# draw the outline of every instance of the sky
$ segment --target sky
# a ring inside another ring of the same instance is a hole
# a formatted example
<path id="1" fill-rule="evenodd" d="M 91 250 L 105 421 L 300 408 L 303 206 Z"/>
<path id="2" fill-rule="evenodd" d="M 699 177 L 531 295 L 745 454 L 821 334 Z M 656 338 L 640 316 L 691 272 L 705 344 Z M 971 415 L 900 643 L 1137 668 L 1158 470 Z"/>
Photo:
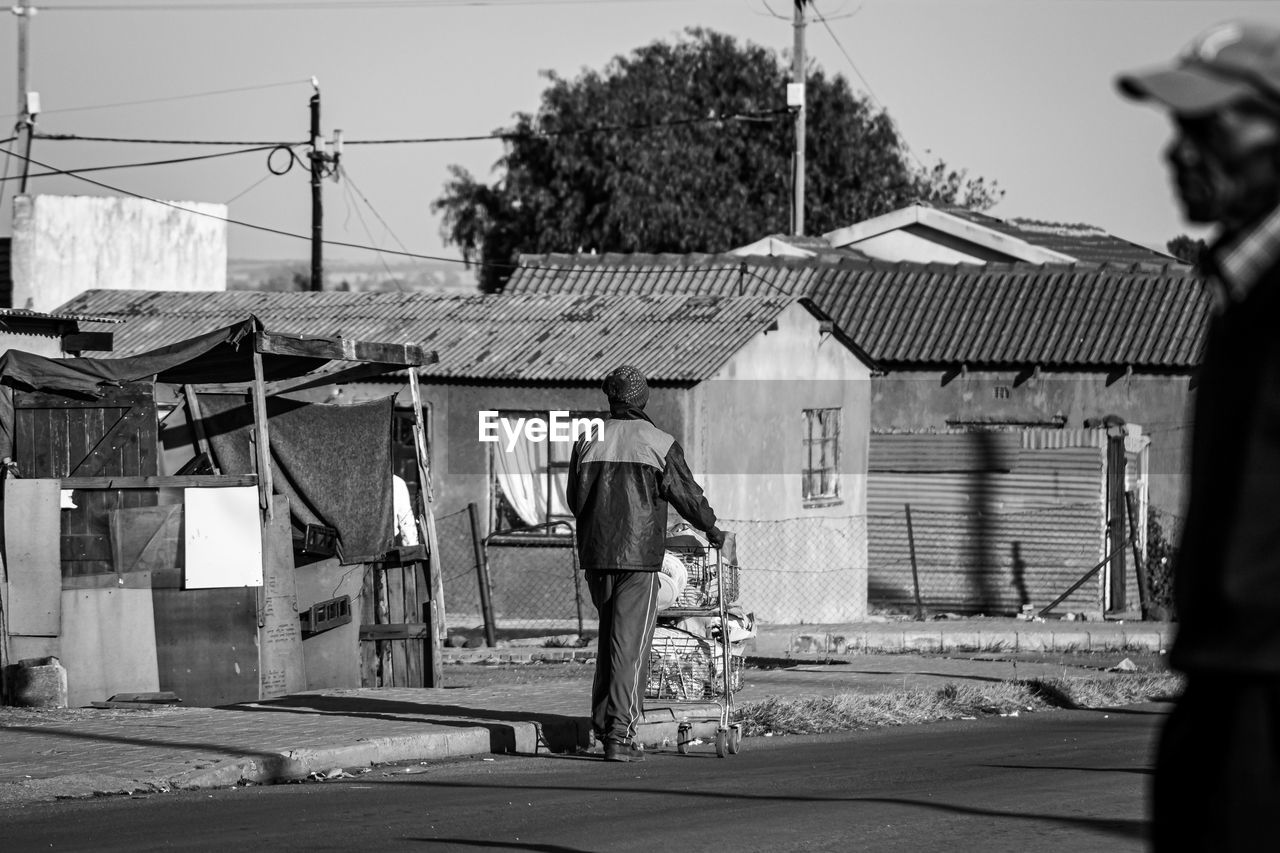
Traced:
<path id="1" fill-rule="evenodd" d="M 546 69 L 570 78 L 651 42 L 677 40 L 686 26 L 703 26 L 789 55 L 793 37 L 788 0 L 162 0 L 49 0 L 29 22 L 28 88 L 40 94 L 39 132 L 136 139 L 265 142 L 307 139 L 312 76 L 320 82 L 323 136 L 343 130 L 345 180 L 324 183 L 325 238 L 417 255 L 457 258 L 429 204 L 441 195 L 451 163 L 489 181 L 503 145 L 495 140 L 425 144 L 355 145 L 354 141 L 480 135 L 510 126 L 515 113 L 537 111 Z M 1189 229 L 1180 221 L 1161 157 L 1171 127 L 1163 113 L 1119 98 L 1113 85 L 1117 72 L 1167 62 L 1202 28 L 1232 18 L 1280 21 L 1280 8 L 1273 3 L 1184 0 L 818 0 L 805 37 L 810 60 L 830 75 L 839 74 L 891 115 L 913 154 L 928 166 L 938 160 L 995 181 L 1005 193 L 992 215 L 1094 224 L 1135 242 L 1156 246 Z M 305 261 L 309 256 L 310 186 L 303 162 L 276 177 L 264 151 L 184 163 L 88 173 L 102 187 L 64 176 L 30 178 L 27 192 L 100 195 L 119 190 L 162 199 L 225 203 L 233 220 L 299 236 L 292 238 L 236 224 L 228 228 L 230 258 Z M 35 140 L 31 159 L 62 169 L 138 163 L 237 150 L 241 147 Z M 17 107 L 17 16 L 0 9 L 0 125 L 12 125 Z M 328 245 L 325 261 L 404 263 L 405 256 Z M 0 202 L 0 234 L 8 234 L 15 182 L 7 181 Z M 0 172 L 16 175 L 22 164 L 4 156 Z"/>

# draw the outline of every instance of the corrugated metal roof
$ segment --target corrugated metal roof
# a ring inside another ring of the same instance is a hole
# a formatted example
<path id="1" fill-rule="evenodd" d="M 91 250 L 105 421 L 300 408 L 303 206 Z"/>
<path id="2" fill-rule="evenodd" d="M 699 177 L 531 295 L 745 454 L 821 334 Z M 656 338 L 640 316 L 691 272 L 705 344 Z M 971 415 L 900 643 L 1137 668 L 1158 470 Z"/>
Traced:
<path id="1" fill-rule="evenodd" d="M 1199 363 L 1211 304 L 1198 278 L 1182 265 L 1154 269 L 1088 265 L 955 265 L 891 263 L 825 258 L 793 259 L 695 255 L 527 255 L 506 287 L 509 293 L 651 294 L 662 293 L 757 295 L 771 294 L 807 295 L 879 364 L 892 368 L 928 366 L 1038 366 L 1063 369 L 1110 369 L 1118 367 L 1157 371 L 1186 371 Z"/>
<path id="2" fill-rule="evenodd" d="M 1081 223 L 1060 223 L 1021 218 L 1007 220 L 967 209 L 948 207 L 942 209 L 947 213 L 1037 246 L 1067 255 L 1082 263 L 1158 264 L 1177 263 L 1172 256 L 1126 240 L 1095 226 Z"/>
<path id="3" fill-rule="evenodd" d="M 730 356 L 776 319 L 796 298 L 779 294 L 742 299 L 683 295 L 548 295 L 542 294 L 467 296 L 412 293 L 278 292 L 201 292 L 90 290 L 58 309 L 124 319 L 115 328 L 115 356 L 129 355 L 188 338 L 254 314 L 272 331 L 318 337 L 343 337 L 371 341 L 417 343 L 439 354 L 439 363 L 423 368 L 423 373 L 452 378 L 525 381 L 594 381 L 617 363 L 633 363 L 655 381 L 698 381 L 710 377 Z"/>

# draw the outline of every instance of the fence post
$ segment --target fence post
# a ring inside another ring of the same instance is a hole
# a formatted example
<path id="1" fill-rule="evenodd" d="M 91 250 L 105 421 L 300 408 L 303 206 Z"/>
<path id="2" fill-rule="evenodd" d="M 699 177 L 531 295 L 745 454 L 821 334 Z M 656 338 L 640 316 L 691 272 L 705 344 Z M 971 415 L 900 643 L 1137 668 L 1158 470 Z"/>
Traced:
<path id="1" fill-rule="evenodd" d="M 480 533 L 477 504 L 470 501 L 468 508 L 479 588 L 480 600 L 484 622 L 486 644 L 490 647 L 496 647 L 496 629 L 491 599 L 490 580 L 485 552 Z"/>
<path id="2" fill-rule="evenodd" d="M 907 531 L 916 609 L 916 621 L 924 621 L 924 612 L 918 576 L 918 568 L 910 506 L 908 502 L 905 506 Z"/>
<path id="3" fill-rule="evenodd" d="M 1140 539 L 1138 527 L 1138 518 L 1137 497 L 1133 491 L 1125 491 L 1125 498 L 1129 528 L 1129 537 L 1133 554 L 1134 564 L 1139 596 L 1139 602 L 1142 620 L 1148 619 L 1150 600 L 1146 574 L 1145 563 L 1140 547 Z"/>

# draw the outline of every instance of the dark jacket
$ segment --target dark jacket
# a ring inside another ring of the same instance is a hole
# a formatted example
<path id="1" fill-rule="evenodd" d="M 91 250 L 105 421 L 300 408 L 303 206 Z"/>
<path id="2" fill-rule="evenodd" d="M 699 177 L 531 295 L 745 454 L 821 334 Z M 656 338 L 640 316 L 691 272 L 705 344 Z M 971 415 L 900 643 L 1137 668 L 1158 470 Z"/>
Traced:
<path id="1" fill-rule="evenodd" d="M 602 440 L 585 435 L 576 442 L 571 457 L 567 488 L 568 505 L 577 520 L 577 536 L 581 568 L 589 570 L 622 571 L 657 571 L 662 564 L 669 503 L 689 522 L 705 532 L 715 526 L 715 516 L 689 470 L 681 448 L 674 438 L 652 424 L 638 409 L 617 413 L 604 423 Z"/>
<path id="2" fill-rule="evenodd" d="M 1212 318 L 1196 392 L 1190 498 L 1175 570 L 1175 589 L 1180 628 L 1171 655 L 1171 664 L 1186 672 L 1280 676 L 1280 270 L 1269 271 L 1242 301 Z"/>

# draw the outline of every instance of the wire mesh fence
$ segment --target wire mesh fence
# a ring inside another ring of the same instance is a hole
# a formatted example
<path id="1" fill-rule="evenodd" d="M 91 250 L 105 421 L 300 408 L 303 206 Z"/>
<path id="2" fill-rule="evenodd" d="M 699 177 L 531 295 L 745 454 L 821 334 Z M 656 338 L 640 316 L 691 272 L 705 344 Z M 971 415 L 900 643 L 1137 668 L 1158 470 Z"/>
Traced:
<path id="1" fill-rule="evenodd" d="M 868 516 L 812 517 L 762 521 L 722 519 L 721 527 L 735 534 L 740 583 L 737 603 L 763 623 L 790 624 L 851 622 L 876 611 L 915 614 L 918 606 L 927 616 L 942 613 L 1008 615 L 1047 606 L 1106 557 L 1106 528 L 1100 501 L 1002 513 L 965 513 L 911 508 Z M 494 628 L 569 633 L 595 630 L 595 616 L 569 536 L 533 535 L 492 539 L 480 548 L 488 573 Z M 485 624 L 471 518 L 465 509 L 437 519 L 448 627 L 472 630 Z M 1170 599 L 1169 564 L 1181 519 L 1153 508 L 1148 529 L 1148 586 L 1156 602 Z M 1055 611 L 1099 615 L 1105 606 L 1106 571 L 1102 569 L 1055 607 Z M 1126 550 L 1124 567 L 1126 599 L 1135 610 L 1140 599 L 1130 550 Z M 1163 532 L 1152 536 L 1151 523 Z"/>
<path id="2" fill-rule="evenodd" d="M 825 622 L 855 620 L 866 613 L 866 519 L 858 515 L 834 518 L 807 518 L 766 521 L 721 520 L 721 527 L 736 534 L 740 582 L 738 603 L 766 622 Z M 596 625 L 596 614 L 577 564 L 571 537 L 541 535 L 495 537 L 480 547 L 489 580 L 489 597 L 496 628 L 561 632 L 590 632 Z M 484 624 L 480 576 L 469 512 L 462 510 L 436 519 L 445 597 L 446 624 L 451 628 L 471 630 Z"/>
<path id="3" fill-rule="evenodd" d="M 595 613 L 576 563 L 572 537 L 545 531 L 519 536 L 494 537 L 482 542 L 473 530 L 471 513 L 465 509 L 437 518 L 437 536 L 440 548 L 447 628 L 471 630 L 486 624 L 481 586 L 487 577 L 487 593 L 495 629 L 545 630 L 550 633 L 579 632 L 595 628 Z"/>
<path id="4" fill-rule="evenodd" d="M 743 520 L 722 520 L 722 528 L 735 534 L 740 572 L 740 604 L 763 622 L 784 624 L 852 621 L 865 615 L 867 603 L 867 528 L 865 516 L 811 517 L 761 521 Z"/>

